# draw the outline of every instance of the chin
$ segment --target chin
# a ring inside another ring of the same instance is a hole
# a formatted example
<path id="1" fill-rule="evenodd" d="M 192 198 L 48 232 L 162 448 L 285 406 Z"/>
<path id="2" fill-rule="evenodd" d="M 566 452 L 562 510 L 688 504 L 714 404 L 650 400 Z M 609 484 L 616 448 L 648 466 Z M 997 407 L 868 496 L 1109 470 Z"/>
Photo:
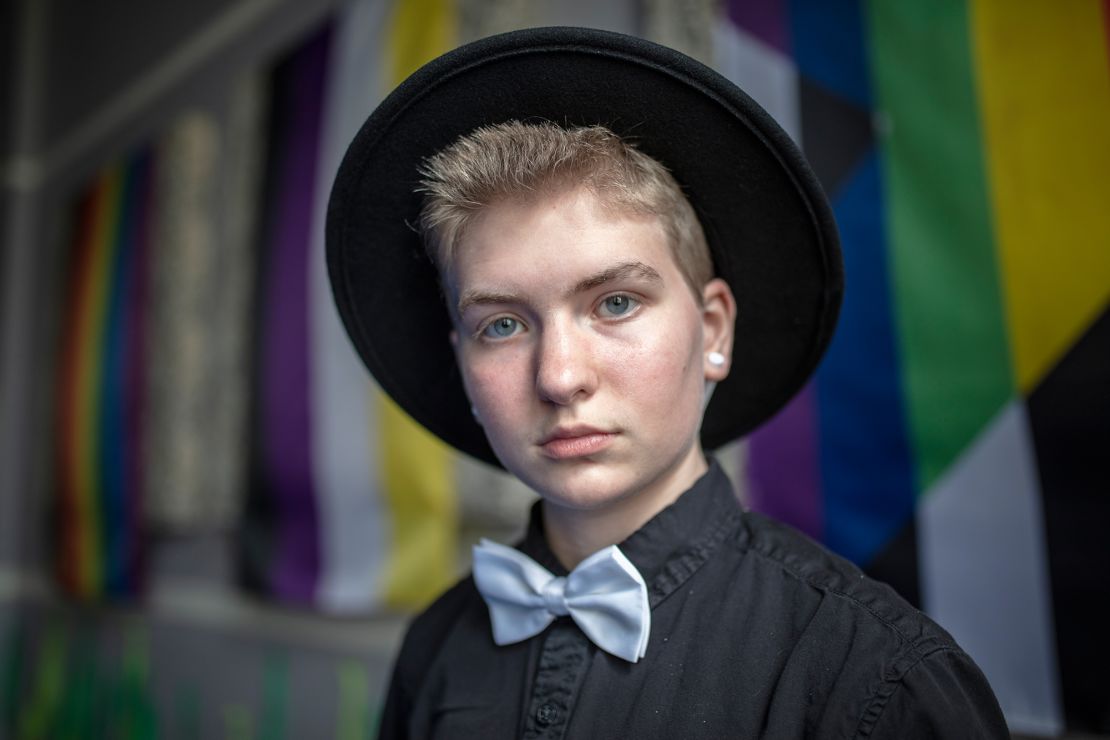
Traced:
<path id="1" fill-rule="evenodd" d="M 520 470 L 509 467 L 510 471 L 519 478 L 542 498 L 551 504 L 572 509 L 586 511 L 602 508 L 635 492 L 637 485 L 635 477 L 602 463 L 589 461 L 563 461 L 556 463 L 546 463 L 538 469 Z"/>

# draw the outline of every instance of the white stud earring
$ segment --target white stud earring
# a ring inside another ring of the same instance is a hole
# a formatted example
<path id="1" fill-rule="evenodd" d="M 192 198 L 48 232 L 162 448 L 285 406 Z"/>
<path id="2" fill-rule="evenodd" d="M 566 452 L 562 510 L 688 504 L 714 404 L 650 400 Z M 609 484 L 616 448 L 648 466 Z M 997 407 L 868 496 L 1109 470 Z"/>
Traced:
<path id="1" fill-rule="evenodd" d="M 719 367 L 724 365 L 726 360 L 725 356 L 721 352 L 712 351 L 707 354 L 707 361 L 713 365 Z"/>
<path id="2" fill-rule="evenodd" d="M 471 403 L 470 410 L 472 415 L 475 421 L 479 424 L 482 424 L 478 414 L 476 407 Z"/>

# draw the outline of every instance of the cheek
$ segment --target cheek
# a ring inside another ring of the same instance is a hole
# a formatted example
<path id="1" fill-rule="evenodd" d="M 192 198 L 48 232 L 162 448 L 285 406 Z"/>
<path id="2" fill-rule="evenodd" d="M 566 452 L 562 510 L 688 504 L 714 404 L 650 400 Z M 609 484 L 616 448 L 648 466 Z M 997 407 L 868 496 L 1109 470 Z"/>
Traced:
<path id="1" fill-rule="evenodd" d="M 514 412 L 524 408 L 529 386 L 524 375 L 521 371 L 521 363 L 510 356 L 502 356 L 495 359 L 491 357 L 464 358 L 461 360 L 464 380 L 469 398 L 479 412 L 487 426 L 509 416 Z"/>
<path id="2" fill-rule="evenodd" d="M 630 373 L 634 373 L 644 385 L 655 384 L 656 388 L 668 388 L 673 392 L 692 378 L 696 380 L 701 376 L 700 326 L 688 320 L 676 321 L 665 323 L 658 331 L 645 333 L 632 345 L 628 347 L 622 363 Z"/>

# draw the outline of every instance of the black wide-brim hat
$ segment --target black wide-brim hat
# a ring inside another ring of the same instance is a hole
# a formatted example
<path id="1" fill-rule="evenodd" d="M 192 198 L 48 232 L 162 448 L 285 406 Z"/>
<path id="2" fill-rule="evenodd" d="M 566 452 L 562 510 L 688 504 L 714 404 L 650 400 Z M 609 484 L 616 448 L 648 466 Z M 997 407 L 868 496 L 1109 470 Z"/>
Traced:
<path id="1" fill-rule="evenodd" d="M 563 126 L 604 125 L 668 167 L 686 194 L 704 227 L 717 275 L 729 282 L 738 304 L 731 374 L 717 386 L 700 429 L 703 446 L 710 450 L 747 433 L 774 414 L 801 388 L 816 366 L 833 333 L 842 294 L 843 277 L 837 228 L 822 189 L 796 146 L 768 114 L 732 83 L 707 67 L 674 50 L 626 35 L 581 28 L 537 28 L 493 36 L 461 47 L 430 62 L 397 87 L 368 118 L 346 153 L 331 193 L 327 222 L 327 258 L 331 283 L 342 320 L 360 356 L 383 389 L 418 422 L 457 449 L 496 465 L 500 464 L 471 413 L 449 339 L 451 324 L 432 264 L 414 227 L 421 207 L 418 167 L 424 159 L 478 127 L 512 120 L 553 122 Z"/>

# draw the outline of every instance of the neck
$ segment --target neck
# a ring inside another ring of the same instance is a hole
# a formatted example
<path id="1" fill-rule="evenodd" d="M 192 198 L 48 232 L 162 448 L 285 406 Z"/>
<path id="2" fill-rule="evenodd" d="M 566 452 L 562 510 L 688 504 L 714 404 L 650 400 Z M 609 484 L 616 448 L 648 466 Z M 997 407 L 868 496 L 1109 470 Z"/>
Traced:
<path id="1" fill-rule="evenodd" d="M 543 503 L 544 533 L 548 545 L 561 564 L 569 570 L 594 553 L 608 546 L 620 543 L 639 529 L 658 513 L 673 503 L 707 471 L 708 465 L 699 445 L 691 453 L 664 476 L 650 483 L 644 488 L 626 495 L 601 507 L 590 509 L 575 509 L 556 505 L 545 499 Z"/>

